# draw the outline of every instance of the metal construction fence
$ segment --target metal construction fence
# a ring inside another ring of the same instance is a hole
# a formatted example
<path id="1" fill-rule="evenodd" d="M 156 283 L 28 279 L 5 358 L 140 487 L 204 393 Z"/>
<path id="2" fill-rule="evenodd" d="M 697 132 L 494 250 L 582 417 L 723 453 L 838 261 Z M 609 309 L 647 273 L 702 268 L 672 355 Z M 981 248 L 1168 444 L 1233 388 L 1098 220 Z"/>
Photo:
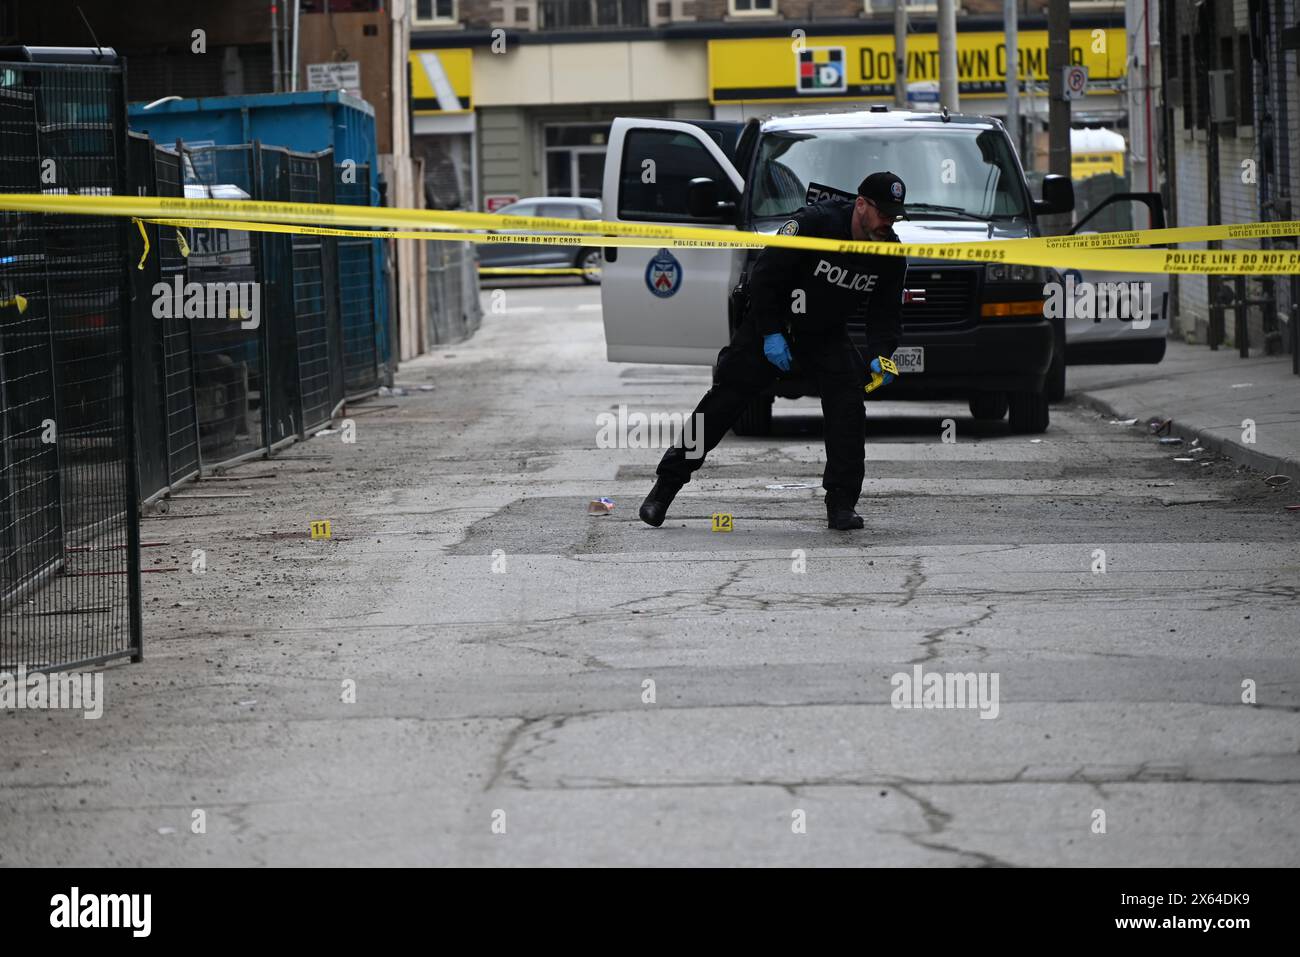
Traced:
<path id="1" fill-rule="evenodd" d="M 352 257 L 347 242 L 360 242 L 369 258 L 372 241 L 235 230 L 146 226 L 152 240 L 133 305 L 141 349 L 155 358 L 142 382 L 140 429 L 142 486 L 146 500 L 203 471 L 270 454 L 328 422 L 344 402 L 377 390 L 379 380 L 373 283 L 349 281 L 368 267 L 369 259 Z M 337 167 L 329 150 L 311 155 L 258 144 L 193 148 L 178 144 L 153 146 L 154 162 L 132 165 L 133 184 L 140 193 L 208 198 L 328 203 L 370 174 L 367 167 Z M 153 463 L 169 463 L 166 472 Z"/>
<path id="2" fill-rule="evenodd" d="M 117 218 L 0 213 L 0 671 L 62 669 L 141 654 L 139 509 L 178 485 L 247 458 L 264 457 L 329 423 L 346 402 L 376 392 L 386 375 L 392 346 L 382 291 L 382 242 L 370 239 L 166 226 Z M 374 201 L 369 164 L 336 163 L 331 150 L 308 154 L 259 143 L 199 148 L 127 132 L 123 65 L 110 55 L 95 63 L 0 62 L 0 191 L 367 204 Z M 434 243 L 439 280 L 433 310 L 451 310 L 463 326 L 473 259 L 465 244 Z"/>
<path id="3" fill-rule="evenodd" d="M 473 335 L 481 325 L 482 313 L 479 295 L 478 264 L 474 249 L 469 243 L 435 242 L 428 244 L 426 276 L 428 301 L 428 342 L 432 344 L 445 344 L 463 341 Z"/>
<path id="4" fill-rule="evenodd" d="M 0 671 L 43 670 L 100 662 L 140 653 L 138 492 L 132 444 L 133 366 L 127 257 L 130 223 L 124 219 L 0 213 L 0 648 Z M 126 188 L 127 145 L 123 74 L 120 65 L 56 65 L 0 61 L 0 191 L 117 194 Z"/>

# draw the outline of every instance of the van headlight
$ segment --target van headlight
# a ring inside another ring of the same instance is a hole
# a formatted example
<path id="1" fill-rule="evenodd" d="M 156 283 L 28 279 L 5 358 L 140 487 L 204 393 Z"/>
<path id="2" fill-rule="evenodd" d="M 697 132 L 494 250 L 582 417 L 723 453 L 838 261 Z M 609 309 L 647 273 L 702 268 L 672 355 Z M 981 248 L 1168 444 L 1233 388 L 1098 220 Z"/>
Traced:
<path id="1" fill-rule="evenodd" d="M 987 263 L 985 271 L 985 281 L 994 283 L 1017 282 L 1032 283 L 1041 285 L 1049 281 L 1048 270 L 1042 267 L 1013 264 L 995 263 Z"/>

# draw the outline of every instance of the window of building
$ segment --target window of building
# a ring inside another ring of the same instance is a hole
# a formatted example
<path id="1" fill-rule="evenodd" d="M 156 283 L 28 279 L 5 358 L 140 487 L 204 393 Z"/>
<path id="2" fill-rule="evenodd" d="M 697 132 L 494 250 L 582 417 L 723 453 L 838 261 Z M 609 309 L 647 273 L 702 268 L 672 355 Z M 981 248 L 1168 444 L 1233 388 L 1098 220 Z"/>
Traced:
<path id="1" fill-rule="evenodd" d="M 645 0 L 537 0 L 538 27 L 542 30 L 594 29 L 604 27 L 644 27 L 648 25 L 649 4 Z"/>
<path id="2" fill-rule="evenodd" d="M 609 129 L 609 124 L 566 124 L 547 126 L 545 130 L 545 194 L 549 196 L 580 196 L 599 199 L 602 193 L 604 162 Z"/>
<path id="3" fill-rule="evenodd" d="M 1235 45 L 1232 37 L 1221 37 L 1219 41 L 1219 56 L 1218 69 L 1229 72 L 1233 78 L 1233 91 L 1239 91 L 1241 87 L 1241 79 L 1240 74 L 1235 72 L 1234 58 L 1235 54 Z M 1219 117 L 1221 124 L 1221 136 L 1236 137 L 1236 115 L 1240 97 L 1240 91 L 1237 96 L 1232 97 L 1230 101 L 1219 106 L 1220 111 L 1233 113 L 1231 121 L 1226 121 Z"/>
<path id="4" fill-rule="evenodd" d="M 1172 43 L 1165 52 L 1168 77 L 1172 79 L 1179 77 L 1179 47 L 1178 43 Z M 1177 21 L 1177 13 L 1174 4 L 1175 0 L 1164 0 L 1165 5 L 1161 12 L 1162 22 L 1169 24 L 1176 27 Z"/>
<path id="5" fill-rule="evenodd" d="M 729 13 L 736 16 L 755 15 L 773 15 L 776 11 L 776 0 L 729 0 Z"/>
<path id="6" fill-rule="evenodd" d="M 1191 44 L 1190 35 L 1182 34 L 1179 39 L 1180 56 L 1183 63 L 1188 64 L 1187 75 L 1182 82 L 1183 129 L 1191 129 L 1195 128 L 1195 114 L 1196 90 L 1197 84 L 1191 64 L 1190 54 Z"/>
<path id="7" fill-rule="evenodd" d="M 415 24 L 436 23 L 448 23 L 457 21 L 456 8 L 456 0 L 416 0 L 414 15 Z"/>
<path id="8" fill-rule="evenodd" d="M 1241 126 L 1254 126 L 1254 61 L 1251 49 L 1251 43 L 1249 34 L 1240 34 L 1239 39 L 1238 80 L 1237 87 L 1240 93 L 1237 122 Z"/>

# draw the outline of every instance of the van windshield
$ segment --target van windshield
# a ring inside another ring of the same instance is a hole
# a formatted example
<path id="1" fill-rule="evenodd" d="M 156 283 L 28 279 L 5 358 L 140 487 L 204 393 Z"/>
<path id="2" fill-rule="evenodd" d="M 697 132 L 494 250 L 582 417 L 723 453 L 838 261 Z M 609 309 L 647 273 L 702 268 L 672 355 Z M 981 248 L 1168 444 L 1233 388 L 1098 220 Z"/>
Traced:
<path id="1" fill-rule="evenodd" d="M 1027 216 L 1027 198 L 1010 145 L 1001 131 L 966 127 L 951 127 L 943 129 L 843 129 L 770 132 L 762 136 L 751 195 L 751 213 L 754 218 L 786 216 L 804 205 L 808 184 L 813 182 L 853 194 L 864 177 L 872 172 L 891 170 L 905 182 L 907 205 L 922 204 L 956 208 L 981 219 L 1021 217 Z M 909 209 L 909 217 L 948 216 L 939 210 Z"/>

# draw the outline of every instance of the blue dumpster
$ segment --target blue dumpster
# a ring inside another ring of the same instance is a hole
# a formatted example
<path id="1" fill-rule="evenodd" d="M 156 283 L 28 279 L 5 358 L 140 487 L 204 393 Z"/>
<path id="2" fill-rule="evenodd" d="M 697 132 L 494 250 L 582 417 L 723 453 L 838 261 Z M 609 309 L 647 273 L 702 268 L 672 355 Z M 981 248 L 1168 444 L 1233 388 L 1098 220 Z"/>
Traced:
<path id="1" fill-rule="evenodd" d="M 240 145 L 259 142 L 264 146 L 280 146 L 297 152 L 312 153 L 332 148 L 336 165 L 350 161 L 366 169 L 356 176 L 356 183 L 368 183 L 368 205 L 380 205 L 380 192 L 374 109 L 369 103 L 338 90 L 263 94 L 173 100 L 148 108 L 142 102 L 129 105 L 130 128 L 150 135 L 157 143 L 172 144 L 181 139 L 189 147 Z M 388 332 L 388 293 L 383 265 L 383 240 L 372 241 L 368 277 L 373 285 L 373 335 L 380 365 L 391 369 L 392 352 Z M 366 202 L 365 198 L 352 189 L 350 202 Z"/>

